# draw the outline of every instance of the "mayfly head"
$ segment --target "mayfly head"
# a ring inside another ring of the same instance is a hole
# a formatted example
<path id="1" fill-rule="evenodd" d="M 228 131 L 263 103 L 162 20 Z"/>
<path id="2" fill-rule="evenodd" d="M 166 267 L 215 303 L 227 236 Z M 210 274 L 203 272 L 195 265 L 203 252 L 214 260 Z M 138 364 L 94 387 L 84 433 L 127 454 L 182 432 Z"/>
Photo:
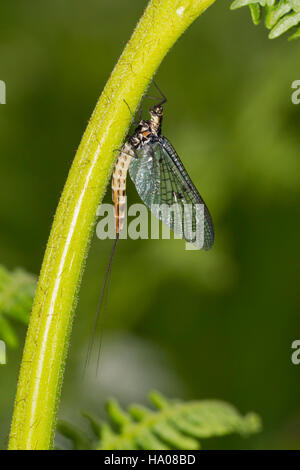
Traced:
<path id="1" fill-rule="evenodd" d="M 159 104 L 152 107 L 149 112 L 151 117 L 151 119 L 155 117 L 159 117 L 162 118 L 163 114 L 163 106 L 160 104 Z"/>
<path id="2" fill-rule="evenodd" d="M 161 104 L 159 104 L 152 107 L 149 112 L 150 114 L 150 125 L 151 133 L 154 135 L 160 135 L 161 131 L 161 127 L 163 115 L 163 108 Z"/>

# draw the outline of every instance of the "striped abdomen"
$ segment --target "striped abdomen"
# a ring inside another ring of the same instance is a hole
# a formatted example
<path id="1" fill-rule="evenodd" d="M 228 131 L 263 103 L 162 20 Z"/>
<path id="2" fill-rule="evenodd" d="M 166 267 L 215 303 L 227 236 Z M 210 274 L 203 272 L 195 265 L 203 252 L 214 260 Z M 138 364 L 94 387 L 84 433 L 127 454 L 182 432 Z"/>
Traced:
<path id="1" fill-rule="evenodd" d="M 119 234 L 123 227 L 125 219 L 126 199 L 126 181 L 128 169 L 130 164 L 132 160 L 135 156 L 131 145 L 126 142 L 120 151 L 114 169 L 112 177 L 112 198 L 114 205 L 115 211 L 116 233 Z"/>

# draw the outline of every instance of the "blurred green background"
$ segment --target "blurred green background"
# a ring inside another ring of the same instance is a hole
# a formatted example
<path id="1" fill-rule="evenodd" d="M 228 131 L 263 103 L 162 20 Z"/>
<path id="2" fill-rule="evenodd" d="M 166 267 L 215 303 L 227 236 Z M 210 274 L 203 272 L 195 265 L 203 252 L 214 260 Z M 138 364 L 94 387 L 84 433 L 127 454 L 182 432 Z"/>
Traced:
<path id="1" fill-rule="evenodd" d="M 91 411 L 100 416 L 104 415 L 103 402 L 110 396 L 117 397 L 124 406 L 133 402 L 147 403 L 147 392 L 154 387 L 169 396 L 185 399 L 218 398 L 234 404 L 242 412 L 257 411 L 263 419 L 263 432 L 248 439 L 234 436 L 202 442 L 204 448 L 300 448 L 300 367 L 291 364 L 291 342 L 300 337 L 299 296 L 299 241 L 300 107 L 291 103 L 291 83 L 300 77 L 300 41 L 288 43 L 287 38 L 269 42 L 266 29 L 252 26 L 248 10 L 229 11 L 230 1 L 217 1 L 184 35 L 165 59 L 155 79 L 169 99 L 165 109 L 164 133 L 174 145 L 211 211 L 215 224 L 216 242 L 212 252 L 185 251 L 183 241 L 152 240 L 120 241 L 114 262 L 99 377 L 92 364 L 82 381 L 82 373 L 90 327 L 112 242 L 93 239 L 81 288 L 64 382 L 59 417 L 81 425 L 80 410 Z M 29 2 L 2 2 L 0 11 L 0 79 L 7 83 L 7 104 L 0 107 L 1 162 L 0 206 L 0 263 L 11 269 L 19 266 L 38 275 L 55 210 L 75 152 L 99 94 L 144 8 L 146 1 L 136 0 L 54 0 L 48 4 L 33 0 Z M 17 349 L 8 351 L 8 365 L 0 367 L 0 443 L 6 448 L 20 359 L 26 331 L 24 326 L 15 324 L 21 342 Z M 129 202 L 139 202 L 131 181 L 128 191 Z M 110 190 L 104 201 L 110 202 Z"/>

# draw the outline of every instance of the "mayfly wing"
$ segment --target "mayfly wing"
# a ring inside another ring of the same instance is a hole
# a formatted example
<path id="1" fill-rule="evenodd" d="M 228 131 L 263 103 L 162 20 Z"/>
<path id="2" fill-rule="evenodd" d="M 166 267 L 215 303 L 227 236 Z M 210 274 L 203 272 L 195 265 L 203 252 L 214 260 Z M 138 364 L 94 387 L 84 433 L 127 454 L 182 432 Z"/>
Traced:
<path id="1" fill-rule="evenodd" d="M 179 182 L 179 189 L 183 188 L 176 199 L 181 196 L 183 204 L 191 204 L 196 205 L 198 204 L 203 205 L 204 211 L 204 243 L 203 248 L 207 250 L 211 249 L 214 243 L 214 229 L 211 215 L 202 197 L 193 183 L 179 157 L 175 150 L 167 138 L 163 137 L 159 139 L 164 151 L 168 167 L 171 168 L 175 180 Z M 195 231 L 195 218 L 193 218 L 193 225 L 192 230 Z"/>
<path id="2" fill-rule="evenodd" d="M 204 209 L 204 220 L 202 220 L 204 227 L 204 234 L 203 247 L 206 251 L 212 247 L 214 240 L 214 231 L 211 217 L 207 208 L 201 196 L 193 184 L 177 154 L 169 142 L 165 137 L 159 137 L 157 141 L 144 144 L 136 150 L 137 158 L 132 160 L 129 169 L 130 175 L 142 200 L 150 209 L 153 213 L 176 233 L 190 242 L 194 243 L 196 227 L 199 222 L 196 207 L 198 205 L 203 205 Z M 165 212 L 159 207 L 164 204 L 175 209 L 172 213 L 169 211 Z M 185 207 L 191 207 L 191 212 L 185 211 Z M 179 212 L 176 215 L 176 207 Z M 183 214 L 186 219 L 184 223 Z"/>

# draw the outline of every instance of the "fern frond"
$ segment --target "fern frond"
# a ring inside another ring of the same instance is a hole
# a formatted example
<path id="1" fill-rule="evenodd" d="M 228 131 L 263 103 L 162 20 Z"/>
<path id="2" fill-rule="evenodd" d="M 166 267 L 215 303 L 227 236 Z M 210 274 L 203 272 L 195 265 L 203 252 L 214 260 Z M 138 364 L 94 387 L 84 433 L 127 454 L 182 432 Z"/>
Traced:
<path id="1" fill-rule="evenodd" d="M 254 24 L 259 24 L 262 14 L 262 10 L 264 7 L 266 12 L 265 19 L 265 24 L 267 28 L 271 30 L 268 37 L 271 39 L 277 38 L 289 30 L 299 25 L 300 23 L 300 0 L 236 0 L 230 5 L 232 10 L 245 6 L 249 6 Z M 288 39 L 295 39 L 300 37 L 300 29 L 299 29 Z"/>
<path id="2" fill-rule="evenodd" d="M 101 422 L 90 416 L 86 415 L 97 438 L 97 442 L 87 444 L 90 448 L 101 450 L 135 450 L 139 449 L 152 450 L 172 450 L 176 449 L 187 450 L 199 449 L 201 439 L 233 433 L 238 433 L 242 435 L 247 435 L 258 432 L 261 427 L 260 419 L 256 414 L 250 413 L 244 417 L 240 415 L 234 407 L 221 401 L 209 400 L 185 402 L 178 400 L 168 400 L 157 392 L 152 392 L 149 397 L 157 410 L 152 410 L 139 405 L 131 405 L 127 412 L 123 411 L 115 400 L 108 401 L 107 409 L 112 425 Z M 87 440 L 87 436 L 73 426 L 65 423 L 59 423 L 58 428 L 60 432 L 71 439 L 76 449 L 82 449 Z"/>
<path id="3" fill-rule="evenodd" d="M 0 265 L 0 339 L 4 340 L 9 347 L 16 347 L 18 343 L 16 334 L 8 319 L 14 319 L 26 324 L 28 323 L 29 313 L 31 309 L 36 285 L 36 280 L 34 276 L 19 268 L 11 272 L 8 271 L 5 267 Z"/>

